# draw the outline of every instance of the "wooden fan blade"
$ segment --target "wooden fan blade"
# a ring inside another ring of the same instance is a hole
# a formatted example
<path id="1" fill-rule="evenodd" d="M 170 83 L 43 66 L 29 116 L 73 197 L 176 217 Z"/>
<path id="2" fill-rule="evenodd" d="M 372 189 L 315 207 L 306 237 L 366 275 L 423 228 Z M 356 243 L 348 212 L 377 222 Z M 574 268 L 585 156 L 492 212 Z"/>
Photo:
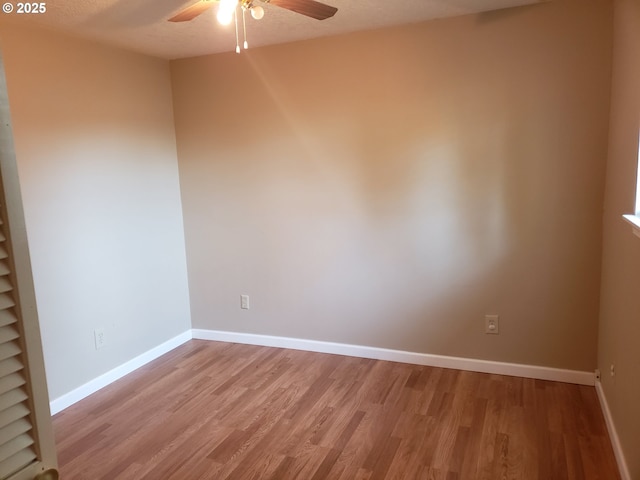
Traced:
<path id="1" fill-rule="evenodd" d="M 198 2 L 185 8 L 178 13 L 173 17 L 168 20 L 174 22 L 180 22 L 189 21 L 198 16 L 208 9 L 214 4 L 214 0 L 199 0 Z"/>
<path id="2" fill-rule="evenodd" d="M 267 3 L 319 20 L 323 20 L 332 17 L 337 12 L 337 8 L 312 0 L 266 0 Z"/>

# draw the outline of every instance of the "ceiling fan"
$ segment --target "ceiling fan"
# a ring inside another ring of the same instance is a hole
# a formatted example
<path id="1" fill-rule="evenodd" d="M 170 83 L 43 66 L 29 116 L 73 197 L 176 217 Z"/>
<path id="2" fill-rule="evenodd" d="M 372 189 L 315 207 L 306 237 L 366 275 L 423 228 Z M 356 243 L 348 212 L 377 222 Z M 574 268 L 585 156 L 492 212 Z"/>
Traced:
<path id="1" fill-rule="evenodd" d="M 238 4 L 242 7 L 243 11 L 249 10 L 255 19 L 261 19 L 265 11 L 258 5 L 254 5 L 254 0 L 199 0 L 199 1 L 185 8 L 168 20 L 172 22 L 183 22 L 192 20 L 210 8 L 215 3 L 220 2 L 220 8 L 218 14 L 218 20 L 222 23 L 230 23 L 234 11 Z M 277 6 L 315 19 L 322 20 L 332 17 L 337 12 L 337 8 L 319 2 L 314 0 L 260 0 L 261 2 Z"/>

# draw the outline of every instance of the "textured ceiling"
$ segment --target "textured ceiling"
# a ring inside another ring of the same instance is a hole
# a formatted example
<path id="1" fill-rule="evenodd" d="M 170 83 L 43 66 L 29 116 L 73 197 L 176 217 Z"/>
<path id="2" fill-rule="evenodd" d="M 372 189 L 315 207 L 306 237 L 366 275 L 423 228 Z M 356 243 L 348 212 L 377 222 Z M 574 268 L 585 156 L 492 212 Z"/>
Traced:
<path id="1" fill-rule="evenodd" d="M 233 50 L 235 46 L 235 33 L 233 25 L 223 27 L 215 22 L 216 5 L 192 21 L 181 23 L 167 22 L 169 18 L 183 7 L 193 4 L 193 0 L 46 0 L 47 13 L 34 15 L 3 14 L 6 20 L 13 22 L 32 22 L 41 24 L 79 36 L 158 57 L 170 59 L 196 56 Z M 250 47 L 281 43 L 389 26 L 419 22 L 429 19 L 460 15 L 536 3 L 544 0 L 324 0 L 324 2 L 338 8 L 336 15 L 330 19 L 319 21 L 270 5 L 263 4 L 265 11 L 264 19 L 257 21 L 247 15 L 246 23 Z"/>

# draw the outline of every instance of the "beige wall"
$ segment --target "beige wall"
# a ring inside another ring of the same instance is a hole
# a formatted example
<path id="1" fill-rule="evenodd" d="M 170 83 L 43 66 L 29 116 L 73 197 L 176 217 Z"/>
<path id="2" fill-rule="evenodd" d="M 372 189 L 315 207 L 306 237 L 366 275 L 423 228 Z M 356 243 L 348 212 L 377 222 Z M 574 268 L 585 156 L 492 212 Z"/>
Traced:
<path id="1" fill-rule="evenodd" d="M 601 315 L 599 335 L 598 366 L 602 373 L 602 384 L 626 458 L 632 480 L 640 477 L 640 347 L 640 239 L 632 234 L 631 228 L 620 216 L 634 211 L 638 162 L 638 141 L 640 129 L 640 0 L 615 0 L 614 58 L 610 136 L 605 203 Z M 610 377 L 610 364 L 615 364 L 615 377 Z"/>
<path id="2" fill-rule="evenodd" d="M 193 327 L 276 335 L 583 370 L 595 369 L 599 299 L 601 218 L 609 107 L 612 11 L 609 1 L 566 1 L 333 38 L 178 61 L 171 64 Z M 485 313 L 501 314 L 500 336 L 484 335 Z M 251 295 L 252 310 L 239 309 L 239 294 Z"/>
<path id="3" fill-rule="evenodd" d="M 44 348 L 50 395 L 52 400 L 190 328 L 185 255 L 168 63 L 20 26 L 0 25 L 0 39 L 4 53 L 17 156 Z M 95 328 L 104 328 L 107 346 L 96 352 L 93 334 Z"/>

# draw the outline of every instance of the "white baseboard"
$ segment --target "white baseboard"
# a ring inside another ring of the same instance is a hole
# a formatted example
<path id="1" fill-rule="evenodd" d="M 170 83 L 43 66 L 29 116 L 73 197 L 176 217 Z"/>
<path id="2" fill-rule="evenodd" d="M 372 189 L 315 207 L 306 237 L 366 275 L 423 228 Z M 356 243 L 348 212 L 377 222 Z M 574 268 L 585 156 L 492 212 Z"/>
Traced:
<path id="1" fill-rule="evenodd" d="M 209 340 L 284 348 L 367 358 L 446 368 L 547 380 L 593 386 L 595 382 L 595 372 L 567 370 L 547 367 L 454 357 L 395 350 L 373 347 L 282 337 L 210 330 L 192 329 L 193 339 Z"/>
<path id="2" fill-rule="evenodd" d="M 188 341 L 193 338 L 198 339 L 265 346 L 334 354 L 446 368 L 564 382 L 594 386 L 596 375 L 592 372 L 568 370 L 546 367 L 438 355 L 387 349 L 383 348 L 273 336 L 198 329 L 194 329 L 183 333 L 73 390 L 51 401 L 50 406 L 52 416 L 61 411 Z"/>
<path id="3" fill-rule="evenodd" d="M 177 336 L 117 367 L 75 389 L 68 393 L 61 396 L 50 402 L 50 406 L 51 414 L 54 415 L 110 384 L 188 341 L 192 339 L 192 332 L 189 330 Z"/>
<path id="4" fill-rule="evenodd" d="M 601 382 L 597 381 L 595 385 L 596 390 L 601 406 L 614 453 L 618 466 L 622 480 L 631 480 L 630 474 L 622 448 L 608 404 Z"/>

